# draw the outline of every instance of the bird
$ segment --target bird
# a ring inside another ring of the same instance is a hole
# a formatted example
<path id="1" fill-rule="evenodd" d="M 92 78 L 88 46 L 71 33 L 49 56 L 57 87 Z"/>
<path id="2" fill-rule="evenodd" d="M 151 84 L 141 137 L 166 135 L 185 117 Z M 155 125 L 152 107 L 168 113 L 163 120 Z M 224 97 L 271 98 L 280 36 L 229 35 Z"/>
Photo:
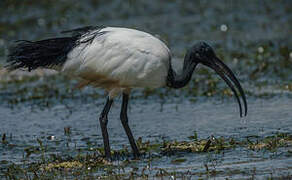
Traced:
<path id="1" fill-rule="evenodd" d="M 122 101 L 120 115 L 121 122 L 128 138 L 135 159 L 138 159 L 141 155 L 135 141 L 134 137 L 128 124 L 128 118 L 127 111 L 130 94 L 133 89 L 140 88 L 149 88 L 153 89 L 167 87 L 177 89 L 184 87 L 190 82 L 194 71 L 198 64 L 201 64 L 212 69 L 223 79 L 232 91 L 239 105 L 240 118 L 243 116 L 242 101 L 244 105 L 244 116 L 247 116 L 247 103 L 245 94 L 240 83 L 234 74 L 226 64 L 216 56 L 215 52 L 211 46 L 204 41 L 200 41 L 195 43 L 187 49 L 183 63 L 182 71 L 179 73 L 174 70 L 172 60 L 172 56 L 170 50 L 164 42 L 157 37 L 149 33 L 134 29 L 122 27 L 94 26 L 87 26 L 64 31 L 62 31 L 62 37 L 56 37 L 35 41 L 21 40 L 17 41 L 9 49 L 6 68 L 11 71 L 17 69 L 24 69 L 30 71 L 39 68 L 47 68 L 56 70 L 79 80 L 78 88 L 80 88 L 90 85 L 95 87 L 104 89 L 107 93 L 106 102 L 100 114 L 99 119 L 104 146 L 104 157 L 111 160 L 111 151 L 107 129 L 108 119 L 108 115 L 114 100 L 118 96 L 122 96 Z"/>

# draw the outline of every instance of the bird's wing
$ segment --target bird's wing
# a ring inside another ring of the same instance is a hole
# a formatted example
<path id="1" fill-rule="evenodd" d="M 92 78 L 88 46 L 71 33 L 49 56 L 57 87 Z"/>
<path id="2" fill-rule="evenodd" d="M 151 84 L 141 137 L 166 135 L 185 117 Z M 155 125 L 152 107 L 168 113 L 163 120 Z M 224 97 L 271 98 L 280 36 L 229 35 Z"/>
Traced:
<path id="1" fill-rule="evenodd" d="M 60 32 L 64 34 L 69 33 L 71 33 L 73 37 L 74 36 L 80 36 L 92 30 L 100 30 L 106 27 L 104 26 L 84 26 L 86 27 L 82 27 L 68 30 L 62 31 Z"/>

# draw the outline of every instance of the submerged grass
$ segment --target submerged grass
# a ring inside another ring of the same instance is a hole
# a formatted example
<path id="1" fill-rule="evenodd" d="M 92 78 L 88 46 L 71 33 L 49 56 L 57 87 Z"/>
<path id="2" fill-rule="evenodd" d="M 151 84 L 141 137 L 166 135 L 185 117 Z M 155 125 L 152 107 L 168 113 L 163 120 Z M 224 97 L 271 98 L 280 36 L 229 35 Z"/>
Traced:
<path id="1" fill-rule="evenodd" d="M 220 163 L 217 158 L 211 157 L 217 154 L 221 154 L 236 148 L 246 149 L 248 151 L 256 151 L 269 152 L 273 153 L 282 148 L 281 152 L 289 156 L 292 145 L 292 134 L 286 133 L 276 133 L 275 135 L 266 137 L 250 136 L 242 140 L 233 138 L 213 137 L 205 139 L 199 139 L 195 136 L 190 136 L 190 140 L 181 142 L 177 141 L 164 141 L 161 143 L 150 143 L 149 141 L 143 142 L 140 137 L 137 142 L 142 154 L 141 160 L 132 160 L 131 152 L 128 151 L 126 147 L 122 149 L 112 151 L 114 161 L 111 162 L 103 158 L 104 153 L 102 148 L 90 148 L 90 151 L 86 150 L 78 150 L 77 154 L 66 155 L 62 154 L 49 152 L 41 140 L 38 139 L 39 146 L 32 148 L 25 148 L 24 151 L 25 156 L 22 162 L 16 164 L 9 161 L 1 161 L 0 177 L 11 179 L 36 179 L 73 178 L 92 178 L 109 179 L 139 178 L 143 179 L 159 177 L 189 177 L 194 176 L 198 177 L 209 176 L 214 177 L 230 173 L 235 174 L 244 174 L 243 170 L 237 170 L 223 171 L 216 168 Z M 205 171 L 180 171 L 161 168 L 152 168 L 152 163 L 164 157 L 175 157 L 169 162 L 172 164 L 181 164 L 187 162 L 188 158 L 183 156 L 191 153 L 205 153 L 211 159 L 204 163 Z M 2 141 L 2 146 L 8 146 L 10 141 Z M 138 167 L 137 163 L 146 164 Z M 176 156 L 180 154 L 180 158 Z"/>
<path id="2" fill-rule="evenodd" d="M 283 147 L 291 147 L 292 145 L 292 135 L 287 133 L 279 133 L 273 136 L 268 136 L 262 139 L 257 139 L 253 141 L 249 141 L 251 140 L 247 139 L 248 144 L 248 148 L 252 150 L 267 150 L 273 152 L 277 151 L 278 148 Z"/>

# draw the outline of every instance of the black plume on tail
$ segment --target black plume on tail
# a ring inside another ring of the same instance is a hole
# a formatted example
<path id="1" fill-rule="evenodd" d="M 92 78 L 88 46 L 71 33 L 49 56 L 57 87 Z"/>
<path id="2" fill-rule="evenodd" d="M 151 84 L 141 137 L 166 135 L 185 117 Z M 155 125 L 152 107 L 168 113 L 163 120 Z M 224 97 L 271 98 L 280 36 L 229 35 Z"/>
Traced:
<path id="1" fill-rule="evenodd" d="M 55 38 L 32 42 L 33 41 L 26 41 L 22 40 L 17 43 L 14 47 L 10 48 L 10 53 L 7 61 L 9 64 L 7 67 L 12 70 L 13 69 L 24 68 L 28 68 L 29 71 L 35 69 L 39 67 L 46 67 L 48 68 L 54 66 L 63 64 L 65 62 L 67 54 L 74 46 L 75 38 L 71 37 L 67 37 L 65 38 Z"/>
<path id="2" fill-rule="evenodd" d="M 8 63 L 7 68 L 11 70 L 22 68 L 28 68 L 29 71 L 35 69 L 39 67 L 48 68 L 53 67 L 64 64 L 67 58 L 67 54 L 78 44 L 78 39 L 83 35 L 93 30 L 98 30 L 103 29 L 100 27 L 87 26 L 89 27 L 85 27 L 71 30 L 67 31 L 64 31 L 64 33 L 69 33 L 73 34 L 69 37 L 54 38 L 37 41 L 30 41 L 22 40 L 18 41 L 14 46 L 9 49 L 9 53 L 7 61 Z M 92 38 L 96 37 L 91 35 L 90 37 Z"/>

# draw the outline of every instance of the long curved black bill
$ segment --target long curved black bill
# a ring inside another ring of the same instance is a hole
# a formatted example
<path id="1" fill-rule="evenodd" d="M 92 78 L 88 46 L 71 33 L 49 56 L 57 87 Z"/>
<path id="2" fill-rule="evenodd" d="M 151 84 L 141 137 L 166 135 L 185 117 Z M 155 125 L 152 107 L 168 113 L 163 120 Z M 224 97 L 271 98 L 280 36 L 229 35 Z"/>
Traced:
<path id="1" fill-rule="evenodd" d="M 242 97 L 244 105 L 245 110 L 244 114 L 246 117 L 247 113 L 247 108 L 248 110 L 247 106 L 246 97 L 244 92 L 241 86 L 241 85 L 233 73 L 228 67 L 227 65 L 222 62 L 219 58 L 216 58 L 215 64 L 217 64 L 221 69 L 225 70 L 225 72 L 230 79 L 234 82 L 238 89 Z"/>
<path id="2" fill-rule="evenodd" d="M 230 88 L 234 94 L 237 101 L 239 105 L 240 115 L 241 118 L 242 116 L 242 107 L 240 99 L 236 90 L 234 86 L 231 82 L 231 81 L 234 83 L 238 90 L 243 100 L 244 108 L 244 114 L 246 117 L 247 113 L 247 106 L 246 97 L 244 92 L 239 82 L 233 73 L 228 67 L 228 66 L 223 63 L 219 58 L 215 57 L 211 59 L 213 60 L 209 60 L 208 63 L 202 63 L 205 65 L 213 69 L 226 83 Z"/>

